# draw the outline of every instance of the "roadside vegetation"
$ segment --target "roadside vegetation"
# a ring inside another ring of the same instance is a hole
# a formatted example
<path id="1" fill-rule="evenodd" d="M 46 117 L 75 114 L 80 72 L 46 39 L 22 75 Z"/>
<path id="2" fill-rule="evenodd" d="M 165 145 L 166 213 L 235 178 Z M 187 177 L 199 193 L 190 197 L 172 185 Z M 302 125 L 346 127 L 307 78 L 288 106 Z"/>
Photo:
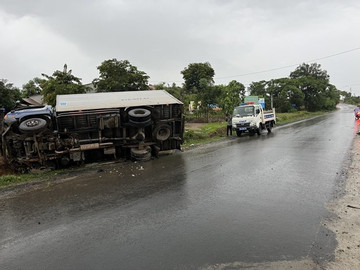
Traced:
<path id="1" fill-rule="evenodd" d="M 62 170 L 53 171 L 45 170 L 38 172 L 34 173 L 18 174 L 9 174 L 0 176 L 0 189 L 6 187 L 14 185 L 16 185 L 24 183 L 28 183 L 32 181 L 37 181 L 48 178 L 48 177 L 53 176 L 58 174 Z"/>
<path id="2" fill-rule="evenodd" d="M 34 179 L 39 178 L 40 175 L 38 174 L 21 174 L 17 175 L 11 174 L 10 175 L 6 175 L 0 176 L 0 188 L 16 184 L 21 183 L 27 182 Z"/>
<path id="3" fill-rule="evenodd" d="M 42 181 L 50 179 L 60 175 L 65 174 L 69 172 L 69 169 L 64 169 L 52 170 L 46 169 L 44 170 L 36 170 L 36 172 L 12 174 L 8 174 L 2 175 L 0 177 L 0 190 L 3 188 L 17 185 L 29 183 Z M 76 170 L 81 170 L 84 168 L 79 168 Z"/>

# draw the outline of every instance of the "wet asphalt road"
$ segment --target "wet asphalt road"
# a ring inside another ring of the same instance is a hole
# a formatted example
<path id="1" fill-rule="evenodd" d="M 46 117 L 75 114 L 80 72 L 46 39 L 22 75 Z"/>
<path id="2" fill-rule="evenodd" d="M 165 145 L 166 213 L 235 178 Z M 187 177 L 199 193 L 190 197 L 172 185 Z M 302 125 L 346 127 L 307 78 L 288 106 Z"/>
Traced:
<path id="1" fill-rule="evenodd" d="M 221 263 L 244 262 L 258 262 L 299 259 L 309 257 L 319 262 L 331 258 L 336 243 L 333 235 L 322 226 L 329 214 L 325 208 L 325 203 L 338 193 L 348 159 L 349 150 L 356 131 L 351 106 L 342 105 L 342 109 L 318 118 L 292 125 L 275 128 L 271 134 L 265 132 L 260 136 L 235 138 L 141 164 L 133 163 L 117 163 L 89 169 L 79 175 L 75 173 L 62 176 L 71 178 L 61 183 L 51 183 L 39 189 L 0 197 L 0 269 L 198 269 Z"/>

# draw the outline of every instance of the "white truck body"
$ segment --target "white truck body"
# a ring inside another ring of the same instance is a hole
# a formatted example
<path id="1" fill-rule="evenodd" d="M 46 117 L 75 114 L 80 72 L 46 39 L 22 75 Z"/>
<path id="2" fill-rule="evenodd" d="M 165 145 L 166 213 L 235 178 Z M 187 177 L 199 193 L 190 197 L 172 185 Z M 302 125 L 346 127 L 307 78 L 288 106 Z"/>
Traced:
<path id="1" fill-rule="evenodd" d="M 236 131 L 237 136 L 241 136 L 241 134 L 248 131 L 250 135 L 254 135 L 256 132 L 259 136 L 261 134 L 262 130 L 266 129 L 270 133 L 273 127 L 276 122 L 275 108 L 269 111 L 264 111 L 261 105 L 255 104 L 249 101 L 249 103 L 236 107 L 233 112 L 232 119 L 232 127 L 234 131 Z"/>

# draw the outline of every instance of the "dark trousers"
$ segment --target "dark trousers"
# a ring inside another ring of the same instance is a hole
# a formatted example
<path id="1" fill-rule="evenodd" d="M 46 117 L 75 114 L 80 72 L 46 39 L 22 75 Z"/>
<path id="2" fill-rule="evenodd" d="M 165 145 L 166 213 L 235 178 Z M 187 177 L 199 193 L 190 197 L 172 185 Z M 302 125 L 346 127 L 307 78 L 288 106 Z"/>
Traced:
<path id="1" fill-rule="evenodd" d="M 229 131 L 230 131 L 230 135 L 232 135 L 232 126 L 231 125 L 227 125 L 227 137 L 229 135 Z"/>

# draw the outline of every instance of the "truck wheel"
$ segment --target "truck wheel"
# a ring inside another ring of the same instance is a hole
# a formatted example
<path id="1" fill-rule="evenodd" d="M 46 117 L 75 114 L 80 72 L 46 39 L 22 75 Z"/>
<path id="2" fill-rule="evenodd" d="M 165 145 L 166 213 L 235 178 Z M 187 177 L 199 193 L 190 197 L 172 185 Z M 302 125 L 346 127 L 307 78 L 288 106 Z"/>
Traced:
<path id="1" fill-rule="evenodd" d="M 39 131 L 43 130 L 47 125 L 47 121 L 41 118 L 29 118 L 20 123 L 19 128 L 20 131 L 24 133 L 38 132 Z"/>
<path id="2" fill-rule="evenodd" d="M 272 123 L 270 123 L 267 127 L 268 134 L 269 133 L 271 133 L 272 129 Z"/>
<path id="3" fill-rule="evenodd" d="M 147 161 L 151 159 L 151 148 L 152 147 L 148 146 L 143 149 L 131 148 L 130 153 L 131 151 L 131 157 L 133 160 L 140 161 Z"/>
<path id="4" fill-rule="evenodd" d="M 129 122 L 138 126 L 144 126 L 150 123 L 151 121 L 151 113 L 149 110 L 142 108 L 137 108 L 129 111 L 128 115 L 129 117 Z"/>
<path id="5" fill-rule="evenodd" d="M 236 130 L 236 133 L 238 137 L 241 137 L 242 131 Z"/>
<path id="6" fill-rule="evenodd" d="M 156 140 L 160 141 L 164 141 L 168 139 L 170 137 L 171 133 L 171 127 L 169 125 L 165 124 L 161 124 L 161 125 L 155 127 L 154 131 L 153 132 L 153 136 Z"/>
<path id="7" fill-rule="evenodd" d="M 262 128 L 260 125 L 259 127 L 256 131 L 256 133 L 260 136 L 262 132 Z"/>

